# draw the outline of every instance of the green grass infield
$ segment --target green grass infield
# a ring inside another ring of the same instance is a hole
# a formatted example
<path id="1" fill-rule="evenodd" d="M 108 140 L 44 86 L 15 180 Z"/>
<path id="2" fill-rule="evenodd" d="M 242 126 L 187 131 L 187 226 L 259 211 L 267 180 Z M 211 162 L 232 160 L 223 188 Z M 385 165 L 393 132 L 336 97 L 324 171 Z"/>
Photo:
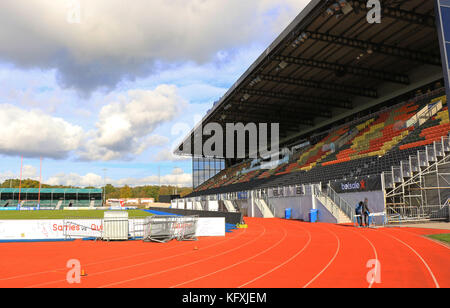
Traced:
<path id="1" fill-rule="evenodd" d="M 442 234 L 428 235 L 428 237 L 432 238 L 432 239 L 440 241 L 447 244 L 450 244 L 450 233 L 446 234 Z"/>
<path id="2" fill-rule="evenodd" d="M 87 218 L 100 219 L 104 217 L 105 210 L 40 210 L 38 211 L 0 211 L 0 220 L 25 220 L 48 219 L 54 219 L 77 218 Z M 152 216 L 152 214 L 141 210 L 128 210 L 129 218 L 139 218 L 143 217 Z"/>

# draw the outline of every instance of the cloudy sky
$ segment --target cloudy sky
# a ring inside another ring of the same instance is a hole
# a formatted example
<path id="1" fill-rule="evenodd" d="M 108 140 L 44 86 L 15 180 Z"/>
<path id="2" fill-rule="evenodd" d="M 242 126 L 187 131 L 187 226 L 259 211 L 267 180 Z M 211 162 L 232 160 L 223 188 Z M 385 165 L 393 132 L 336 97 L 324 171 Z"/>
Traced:
<path id="1" fill-rule="evenodd" d="M 160 177 L 162 184 L 191 185 L 191 161 L 171 155 L 175 146 L 205 114 L 273 40 L 293 19 L 309 1 L 304 0 L 80 0 L 1 0 L 0 5 L 0 158 L 0 181 L 13 177 L 19 178 L 21 158 L 23 154 L 23 177 L 39 178 L 39 158 L 43 156 L 43 181 L 47 183 L 80 186 L 102 186 L 105 174 L 108 183 L 119 185 L 157 184 Z"/>

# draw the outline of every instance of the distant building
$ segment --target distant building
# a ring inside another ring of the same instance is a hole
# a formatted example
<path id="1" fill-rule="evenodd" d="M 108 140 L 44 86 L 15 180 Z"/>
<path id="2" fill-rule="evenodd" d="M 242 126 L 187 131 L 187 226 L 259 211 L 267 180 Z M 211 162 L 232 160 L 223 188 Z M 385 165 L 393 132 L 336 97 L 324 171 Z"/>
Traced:
<path id="1" fill-rule="evenodd" d="M 147 206 L 155 201 L 154 198 L 123 198 L 119 199 L 109 199 L 106 201 L 106 205 L 109 206 L 116 206 L 120 204 L 122 207 L 125 206 Z"/>

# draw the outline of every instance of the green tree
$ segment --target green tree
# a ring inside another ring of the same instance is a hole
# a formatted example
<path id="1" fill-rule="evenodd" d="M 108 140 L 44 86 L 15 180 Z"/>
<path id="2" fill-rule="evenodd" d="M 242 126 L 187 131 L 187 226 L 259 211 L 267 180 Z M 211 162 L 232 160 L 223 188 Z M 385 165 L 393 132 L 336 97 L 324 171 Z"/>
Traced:
<path id="1" fill-rule="evenodd" d="M 127 185 L 126 185 L 120 189 L 120 198 L 132 198 L 132 189 Z"/>

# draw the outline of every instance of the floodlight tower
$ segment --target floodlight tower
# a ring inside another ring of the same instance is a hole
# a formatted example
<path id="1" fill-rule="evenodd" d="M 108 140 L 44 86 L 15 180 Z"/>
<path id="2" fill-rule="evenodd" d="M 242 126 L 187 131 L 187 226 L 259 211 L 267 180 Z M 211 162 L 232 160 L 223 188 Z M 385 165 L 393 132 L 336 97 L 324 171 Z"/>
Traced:
<path id="1" fill-rule="evenodd" d="M 106 206 L 106 173 L 107 169 L 105 168 L 101 169 L 103 170 L 103 185 L 104 183 L 103 188 L 103 206 Z"/>

